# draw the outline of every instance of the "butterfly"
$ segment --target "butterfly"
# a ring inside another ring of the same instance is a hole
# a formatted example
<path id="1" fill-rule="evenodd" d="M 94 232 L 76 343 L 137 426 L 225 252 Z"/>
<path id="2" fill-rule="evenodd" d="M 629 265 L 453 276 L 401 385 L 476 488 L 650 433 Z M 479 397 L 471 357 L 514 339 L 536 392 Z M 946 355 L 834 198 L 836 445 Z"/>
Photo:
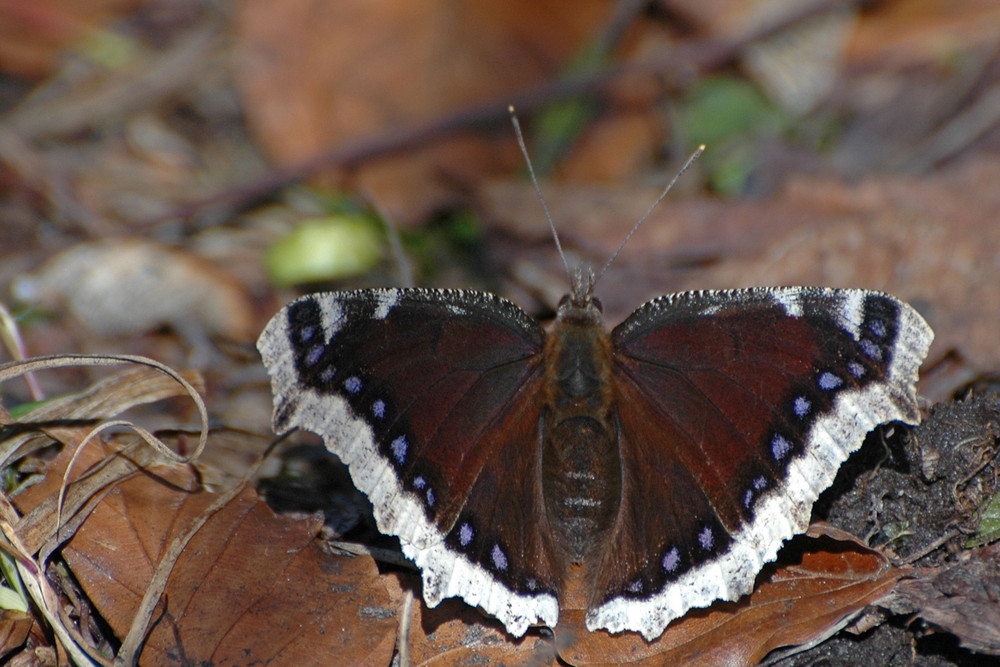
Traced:
<path id="1" fill-rule="evenodd" d="M 650 641 L 688 610 L 747 594 L 764 563 L 774 560 L 782 542 L 807 528 L 813 503 L 870 430 L 887 421 L 919 422 L 915 381 L 934 334 L 914 308 L 880 291 L 802 287 L 757 288 L 672 294 L 647 302 L 608 332 L 590 271 L 579 270 L 548 331 L 509 300 L 489 293 L 430 289 L 378 289 L 310 294 L 287 305 L 268 323 L 257 344 L 272 381 L 275 431 L 298 427 L 317 433 L 349 469 L 355 485 L 370 498 L 379 530 L 398 537 L 404 554 L 421 570 L 424 600 L 432 607 L 447 597 L 459 597 L 499 619 L 510 634 L 521 637 L 532 624 L 557 625 L 561 598 L 573 582 L 584 582 L 588 630 L 637 631 Z"/>
<path id="2" fill-rule="evenodd" d="M 808 527 L 812 506 L 868 432 L 887 421 L 919 423 L 915 383 L 934 334 L 914 308 L 885 293 L 872 290 L 788 287 L 689 292 L 662 296 L 643 305 L 608 332 L 594 285 L 679 177 L 705 149 L 700 146 L 598 273 L 579 267 L 548 331 L 510 301 L 493 294 L 458 290 L 378 289 L 312 294 L 290 303 L 274 316 L 257 341 L 274 394 L 273 428 L 279 433 L 298 427 L 320 434 L 328 448 L 348 466 L 354 484 L 370 498 L 379 530 L 398 537 L 403 553 L 421 570 L 423 597 L 429 607 L 456 596 L 499 619 L 510 634 L 521 637 L 532 624 L 557 625 L 562 597 L 584 600 L 588 630 L 637 631 L 650 642 L 689 610 L 747 594 L 763 565 L 775 559 L 782 542 Z M 568 275 L 568 264 L 537 183 L 516 116 L 509 108 L 516 135 Z"/>

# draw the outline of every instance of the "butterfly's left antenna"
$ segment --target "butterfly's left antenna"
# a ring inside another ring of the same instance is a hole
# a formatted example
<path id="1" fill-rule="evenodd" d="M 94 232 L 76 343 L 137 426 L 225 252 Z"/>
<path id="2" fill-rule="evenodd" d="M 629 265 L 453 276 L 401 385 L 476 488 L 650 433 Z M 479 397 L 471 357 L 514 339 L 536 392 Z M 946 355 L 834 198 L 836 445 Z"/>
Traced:
<path id="1" fill-rule="evenodd" d="M 508 109 L 518 142 L 529 171 L 532 183 L 538 196 L 549 224 L 560 257 L 571 283 L 573 282 L 573 275 L 569 267 L 556 229 L 545 200 L 540 189 L 531 160 L 528 153 L 514 106 L 509 104 Z"/>

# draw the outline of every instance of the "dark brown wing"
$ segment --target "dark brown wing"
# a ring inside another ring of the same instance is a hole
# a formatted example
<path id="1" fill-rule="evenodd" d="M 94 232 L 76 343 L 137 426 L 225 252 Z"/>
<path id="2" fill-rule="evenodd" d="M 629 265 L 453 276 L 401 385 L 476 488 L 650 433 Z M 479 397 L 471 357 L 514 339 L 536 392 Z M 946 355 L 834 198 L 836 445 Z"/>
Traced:
<path id="1" fill-rule="evenodd" d="M 425 599 L 432 607 L 445 597 L 458 596 L 498 617 L 514 635 L 521 635 L 531 622 L 556 623 L 557 609 L 546 526 L 534 518 L 543 515 L 538 472 L 542 329 L 512 303 L 490 294 L 427 290 L 366 290 L 310 295 L 288 305 L 267 327 L 257 343 L 272 379 L 275 401 L 274 426 L 279 433 L 295 425 L 322 435 L 328 448 L 348 465 L 356 486 L 370 497 L 380 531 L 399 536 L 404 553 L 422 569 Z"/>
<path id="2" fill-rule="evenodd" d="M 839 466 L 877 424 L 894 420 L 918 422 L 914 382 L 933 333 L 911 307 L 877 291 L 782 288 L 681 294 L 660 298 L 643 306 L 611 334 L 615 348 L 614 382 L 623 466 L 623 499 L 613 536 L 614 547 L 597 580 L 587 626 L 641 631 L 648 639 L 659 635 L 666 624 L 692 608 L 705 606 L 717 599 L 732 600 L 749 591 L 763 563 L 774 559 L 781 542 L 807 527 L 813 502 L 832 481 Z"/>

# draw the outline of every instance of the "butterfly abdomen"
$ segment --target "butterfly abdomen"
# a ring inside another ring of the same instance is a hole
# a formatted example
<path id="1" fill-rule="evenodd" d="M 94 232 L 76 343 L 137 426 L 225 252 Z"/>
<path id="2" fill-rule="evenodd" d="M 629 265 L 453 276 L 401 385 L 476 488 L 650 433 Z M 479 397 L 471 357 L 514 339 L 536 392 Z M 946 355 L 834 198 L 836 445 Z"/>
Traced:
<path id="1" fill-rule="evenodd" d="M 557 547 L 567 555 L 570 562 L 579 564 L 589 560 L 588 555 L 606 544 L 606 535 L 618 514 L 621 492 L 621 462 L 613 425 L 610 397 L 611 342 L 603 327 L 599 311 L 595 307 L 569 306 L 561 309 L 559 317 L 546 344 L 546 402 L 543 420 L 542 489 L 549 521 Z"/>

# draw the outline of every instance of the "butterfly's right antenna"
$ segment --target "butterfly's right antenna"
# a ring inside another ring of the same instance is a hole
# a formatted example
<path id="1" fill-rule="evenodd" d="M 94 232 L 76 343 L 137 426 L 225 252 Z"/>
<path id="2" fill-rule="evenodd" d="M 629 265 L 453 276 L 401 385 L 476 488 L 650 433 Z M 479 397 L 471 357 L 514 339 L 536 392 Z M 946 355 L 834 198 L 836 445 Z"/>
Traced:
<path id="1" fill-rule="evenodd" d="M 547 219 L 560 257 L 571 283 L 575 281 L 567 261 L 556 229 L 545 200 L 541 192 L 525 143 L 514 106 L 509 104 L 508 109 L 518 142 L 529 171 L 532 183 L 535 189 L 544 211 L 545 216 Z"/>
<path id="2" fill-rule="evenodd" d="M 623 240 L 618 248 L 608 261 L 603 266 L 594 279 L 595 283 L 600 279 L 622 251 L 630 239 L 657 206 L 666 196 L 672 188 L 678 179 L 700 156 L 704 151 L 706 146 L 702 143 L 688 159 L 685 163 L 663 190 L 660 195 L 628 233 Z"/>

